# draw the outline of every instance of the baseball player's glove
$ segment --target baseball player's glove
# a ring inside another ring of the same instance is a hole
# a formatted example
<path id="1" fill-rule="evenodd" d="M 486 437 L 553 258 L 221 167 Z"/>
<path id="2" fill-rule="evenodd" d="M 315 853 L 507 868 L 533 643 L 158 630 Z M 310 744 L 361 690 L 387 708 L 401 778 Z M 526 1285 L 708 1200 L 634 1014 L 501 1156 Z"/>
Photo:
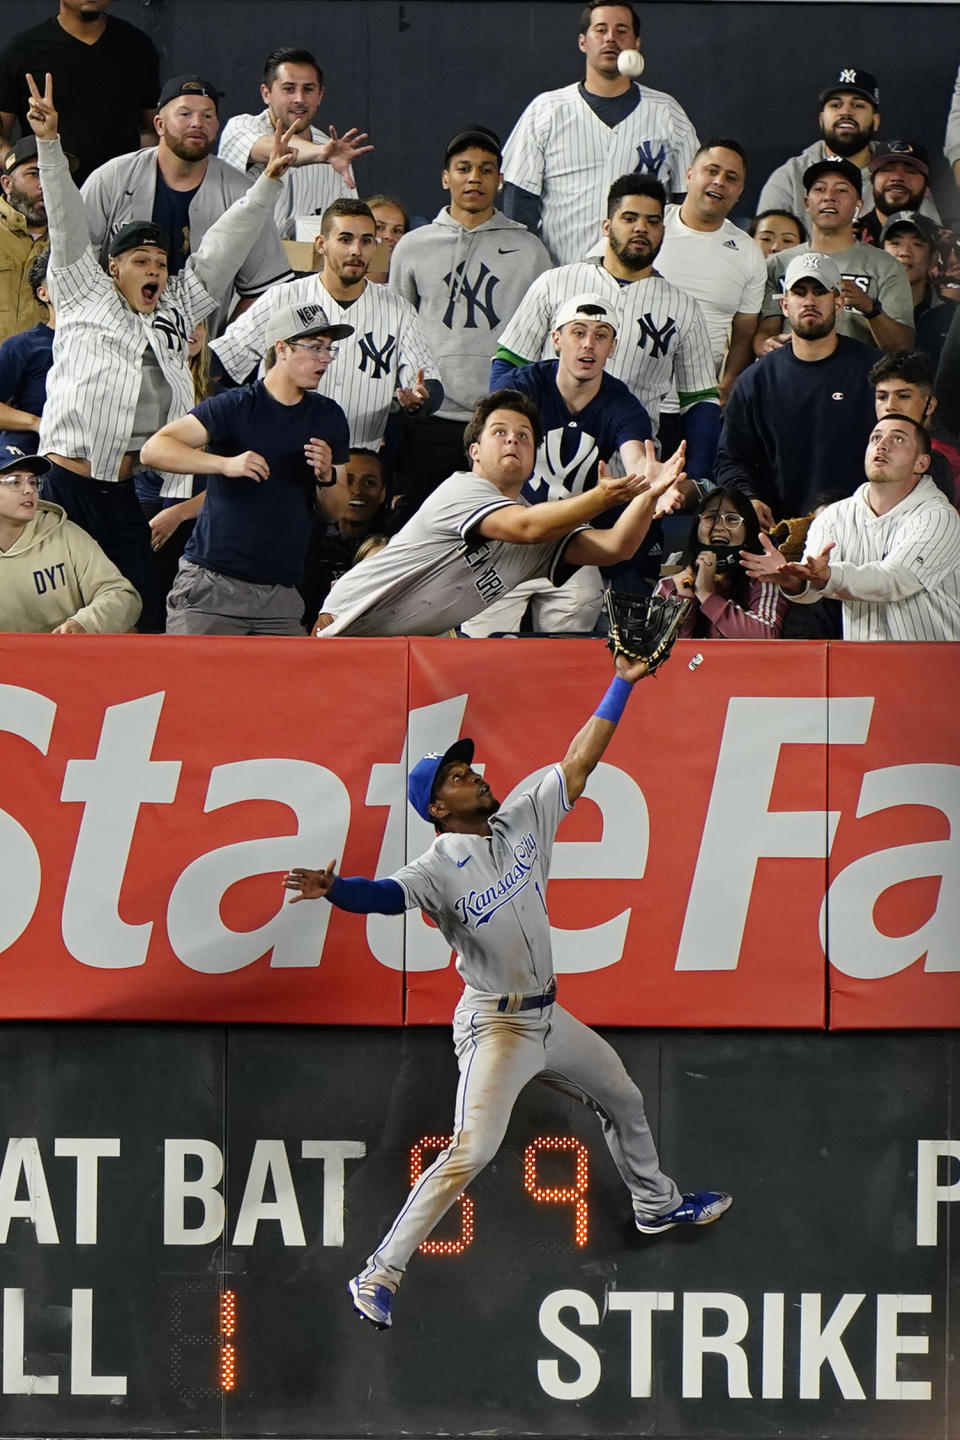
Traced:
<path id="1" fill-rule="evenodd" d="M 614 654 L 621 652 L 630 659 L 644 661 L 648 674 L 652 674 L 668 658 L 691 601 L 674 596 L 650 596 L 609 590 L 605 591 L 605 605 L 608 622 L 608 647 Z"/>

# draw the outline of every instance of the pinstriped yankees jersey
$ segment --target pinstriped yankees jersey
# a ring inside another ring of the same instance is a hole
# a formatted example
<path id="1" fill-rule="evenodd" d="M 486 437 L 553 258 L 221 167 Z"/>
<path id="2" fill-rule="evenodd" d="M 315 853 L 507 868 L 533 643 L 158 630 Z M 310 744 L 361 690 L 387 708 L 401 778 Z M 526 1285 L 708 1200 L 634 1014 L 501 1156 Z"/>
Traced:
<path id="1" fill-rule="evenodd" d="M 500 336 L 500 347 L 527 361 L 553 357 L 554 349 L 550 337 L 558 304 L 578 294 L 595 293 L 609 297 L 621 316 L 617 345 L 605 367 L 606 372 L 625 383 L 646 409 L 655 428 L 664 398 L 677 390 L 683 409 L 702 398 L 716 398 L 716 377 L 705 320 L 696 301 L 655 272 L 648 278 L 622 285 L 596 261 L 584 261 L 543 273 L 532 285 Z"/>
<path id="2" fill-rule="evenodd" d="M 193 389 L 186 361 L 187 338 L 196 323 L 213 312 L 243 258 L 269 219 L 280 185 L 263 176 L 209 228 L 197 253 L 190 256 L 182 273 L 170 277 L 152 314 L 136 313 L 98 263 L 90 240 L 85 205 L 71 178 L 58 140 L 37 143 L 51 242 L 51 255 L 47 281 L 58 319 L 39 439 L 39 451 L 88 459 L 94 479 L 116 482 L 125 452 L 130 449 L 146 351 L 151 349 L 170 396 L 164 423 L 186 414 L 194 405 Z M 162 495 L 183 498 L 191 493 L 192 477 L 163 472 Z"/>
<path id="3" fill-rule="evenodd" d="M 537 95 L 522 114 L 503 148 L 504 180 L 542 198 L 541 237 L 557 265 L 580 260 L 600 237 L 600 225 L 610 184 L 625 173 L 648 173 L 662 181 L 668 194 L 685 190 L 685 176 L 698 146 L 696 130 L 681 106 L 671 95 L 639 85 L 640 103 L 620 124 L 611 127 L 601 121 L 581 95 L 579 83 Z"/>
<path id="4" fill-rule="evenodd" d="M 338 343 L 340 351 L 316 390 L 334 400 L 348 416 L 352 446 L 378 448 L 382 440 L 397 386 L 411 387 L 420 368 L 428 380 L 439 378 L 416 312 L 408 302 L 385 286 L 367 283 L 357 299 L 342 307 L 326 290 L 319 275 L 312 275 L 269 289 L 211 346 L 228 373 L 237 381 L 244 381 L 265 356 L 264 336 L 268 317 L 285 305 L 320 304 L 332 323 L 353 325 L 355 333 Z"/>
<path id="5" fill-rule="evenodd" d="M 428 851 L 390 877 L 403 888 L 407 909 L 419 907 L 432 917 L 456 954 L 456 969 L 468 987 L 482 993 L 531 993 L 545 988 L 554 977 L 545 895 L 555 834 L 561 819 L 572 807 L 567 796 L 563 772 L 554 764 L 545 775 L 489 818 L 490 836 L 446 833 L 439 836 Z"/>
<path id="6" fill-rule="evenodd" d="M 844 639 L 857 640 L 924 641 L 960 640 L 960 515 L 928 476 L 924 476 L 909 495 L 883 516 L 875 514 L 867 500 L 869 486 L 864 484 L 851 497 L 829 506 L 812 521 L 806 540 L 805 557 L 819 554 L 831 541 L 830 578 L 822 591 L 808 591 L 796 599 L 805 604 L 825 596 L 842 600 Z"/>
<path id="7" fill-rule="evenodd" d="M 288 172 L 285 185 L 275 207 L 275 221 L 281 236 L 287 239 L 294 239 L 296 217 L 322 213 L 333 201 L 353 194 L 338 171 L 325 164 L 312 164 L 293 168 Z M 272 134 L 275 127 L 265 109 L 262 113 L 233 116 L 224 126 L 218 148 L 219 157 L 242 173 L 250 174 L 261 173 L 264 167 L 248 165 L 251 148 L 258 139 Z M 329 141 L 329 135 L 310 126 L 310 140 L 321 146 Z"/>

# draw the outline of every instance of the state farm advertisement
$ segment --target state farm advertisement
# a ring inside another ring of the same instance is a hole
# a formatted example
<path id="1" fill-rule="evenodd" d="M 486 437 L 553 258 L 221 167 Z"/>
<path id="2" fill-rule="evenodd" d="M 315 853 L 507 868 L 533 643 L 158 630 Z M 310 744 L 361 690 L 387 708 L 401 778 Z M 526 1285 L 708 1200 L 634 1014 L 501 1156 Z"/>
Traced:
<path id="1" fill-rule="evenodd" d="M 447 1023 L 459 988 L 452 955 L 433 924 L 415 911 L 401 917 L 346 915 L 322 901 L 286 904 L 279 880 L 290 865 L 321 866 L 335 857 L 341 873 L 384 877 L 431 844 L 433 831 L 405 803 L 407 762 L 469 734 L 486 777 L 502 801 L 562 755 L 603 694 L 612 670 L 602 643 L 583 641 L 340 640 L 317 645 L 296 640 L 6 636 L 0 639 L 0 1007 L 5 1018 L 84 1018 L 356 1024 Z M 960 1023 L 957 823 L 960 818 L 960 678 L 955 647 L 713 641 L 680 644 L 659 675 L 640 684 L 583 798 L 559 828 L 548 898 L 562 1000 L 588 1023 L 657 1026 L 951 1026 Z"/>

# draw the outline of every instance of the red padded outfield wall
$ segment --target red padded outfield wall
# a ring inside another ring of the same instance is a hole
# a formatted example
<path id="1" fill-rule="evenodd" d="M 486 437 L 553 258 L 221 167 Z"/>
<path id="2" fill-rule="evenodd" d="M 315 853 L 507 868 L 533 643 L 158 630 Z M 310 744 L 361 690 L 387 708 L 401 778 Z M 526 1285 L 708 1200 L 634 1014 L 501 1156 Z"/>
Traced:
<path id="1" fill-rule="evenodd" d="M 579 641 L 338 641 L 0 637 L 0 1008 L 5 1019 L 127 1019 L 354 1024 L 447 1023 L 459 987 L 448 948 L 423 916 L 357 918 L 318 904 L 284 905 L 279 876 L 291 864 L 321 865 L 335 855 L 344 873 L 388 874 L 431 842 L 432 832 L 404 802 L 406 760 L 470 734 L 500 799 L 562 754 L 604 690 L 611 664 L 602 644 Z M 564 1002 L 589 1023 L 638 1026 L 943 1027 L 960 1024 L 960 670 L 957 647 L 748 642 L 681 643 L 660 675 L 640 686 L 584 798 L 559 829 L 549 897 Z"/>

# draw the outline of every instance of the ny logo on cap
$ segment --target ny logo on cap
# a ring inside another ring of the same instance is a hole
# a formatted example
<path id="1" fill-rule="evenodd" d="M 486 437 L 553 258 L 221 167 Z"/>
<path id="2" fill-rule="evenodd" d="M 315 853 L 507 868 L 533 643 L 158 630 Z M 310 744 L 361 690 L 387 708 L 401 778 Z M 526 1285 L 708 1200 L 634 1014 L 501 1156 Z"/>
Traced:
<path id="1" fill-rule="evenodd" d="M 841 70 L 838 78 L 840 83 L 855 84 L 857 79 L 857 73 L 855 69 L 849 68 Z"/>

